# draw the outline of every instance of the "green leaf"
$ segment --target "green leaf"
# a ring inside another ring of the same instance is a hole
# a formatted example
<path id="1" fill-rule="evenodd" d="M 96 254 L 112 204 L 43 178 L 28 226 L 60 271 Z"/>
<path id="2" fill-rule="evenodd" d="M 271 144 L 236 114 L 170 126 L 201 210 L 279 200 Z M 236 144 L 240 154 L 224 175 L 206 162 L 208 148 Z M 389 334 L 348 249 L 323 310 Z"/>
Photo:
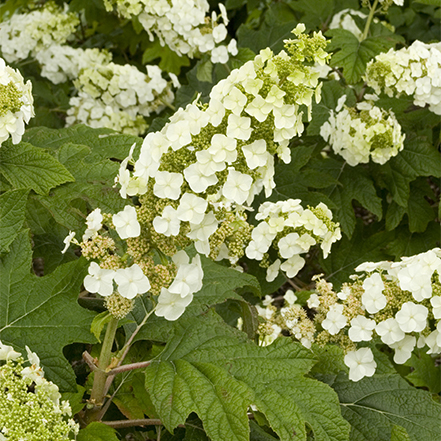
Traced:
<path id="1" fill-rule="evenodd" d="M 376 37 L 369 37 L 360 42 L 356 36 L 352 32 L 342 29 L 327 30 L 326 35 L 332 37 L 331 43 L 328 46 L 327 51 L 335 51 L 331 58 L 330 65 L 334 67 L 339 67 L 343 68 L 343 73 L 345 78 L 348 83 L 353 84 L 357 83 L 365 72 L 367 63 L 381 52 L 385 52 L 396 45 L 398 39 L 393 35 L 384 35 Z"/>
<path id="2" fill-rule="evenodd" d="M 300 345 L 288 339 L 280 339 L 266 347 L 259 347 L 246 338 L 244 334 L 230 327 L 214 314 L 207 314 L 198 318 L 182 321 L 163 352 L 146 370 L 146 385 L 159 416 L 169 431 L 184 423 L 191 412 L 195 412 L 202 420 L 206 433 L 213 441 L 238 440 L 249 440 L 249 429 L 247 409 L 250 404 L 255 404 L 259 410 L 265 414 L 272 428 L 280 437 L 281 441 L 306 439 L 306 423 L 312 428 L 317 440 L 347 440 L 348 426 L 340 417 L 337 398 L 326 385 L 303 376 L 311 367 L 314 362 L 311 353 Z"/>
<path id="3" fill-rule="evenodd" d="M 162 46 L 158 39 L 154 41 L 144 52 L 142 58 L 142 64 L 150 63 L 160 57 L 159 67 L 164 71 L 173 73 L 179 76 L 182 66 L 190 66 L 190 59 L 186 56 L 180 56 L 178 55 L 166 45 Z"/>
<path id="4" fill-rule="evenodd" d="M 213 65 L 210 59 L 209 59 L 204 62 L 199 62 L 197 65 L 197 79 L 202 82 L 207 82 L 212 83 L 212 77 Z"/>
<path id="5" fill-rule="evenodd" d="M 260 288 L 256 279 L 251 275 L 228 268 L 214 262 L 207 258 L 201 256 L 202 267 L 204 272 L 203 283 L 202 289 L 194 295 L 192 303 L 187 307 L 185 312 L 181 318 L 174 322 L 167 321 L 164 318 L 153 315 L 149 318 L 146 324 L 139 332 L 134 340 L 146 340 L 167 341 L 174 329 L 178 326 L 180 321 L 200 314 L 205 312 L 212 306 L 224 302 L 228 299 L 234 299 L 243 302 L 243 298 L 234 291 L 240 288 L 246 288 L 248 292 L 252 292 L 260 296 Z M 150 301 L 141 299 L 136 304 L 135 308 L 128 317 L 132 319 L 137 323 L 140 323 L 151 308 Z M 128 336 L 136 328 L 136 324 L 130 324 L 125 327 Z"/>
<path id="6" fill-rule="evenodd" d="M 395 230 L 395 239 L 387 244 L 387 251 L 398 259 L 404 256 L 409 256 L 421 253 L 433 248 L 441 245 L 441 226 L 439 222 L 432 221 L 428 225 L 424 233 L 410 233 L 407 226 L 399 227 Z"/>
<path id="7" fill-rule="evenodd" d="M 417 3 L 421 3 L 423 4 L 436 6 L 441 7 L 441 0 L 413 0 Z"/>
<path id="8" fill-rule="evenodd" d="M 68 400 L 70 404 L 72 411 L 72 415 L 75 415 L 83 409 L 85 405 L 85 402 L 83 402 L 83 397 L 86 390 L 84 386 L 77 385 L 77 392 L 63 393 L 62 396 L 62 400 Z"/>
<path id="9" fill-rule="evenodd" d="M 325 170 L 333 176 L 338 182 L 334 185 L 322 191 L 324 192 L 334 204 L 336 208 L 332 210 L 335 215 L 335 220 L 340 222 L 343 232 L 349 237 L 351 237 L 355 228 L 356 220 L 352 201 L 355 200 L 377 217 L 379 221 L 382 217 L 382 209 L 381 200 L 377 195 L 376 190 L 368 172 L 362 167 L 350 167 L 344 162 L 330 158 L 326 159 L 316 159 L 311 162 L 312 169 L 319 172 Z"/>
<path id="10" fill-rule="evenodd" d="M 25 211 L 28 191 L 26 188 L 21 190 L 12 190 L 6 192 L 0 196 L 0 254 L 9 251 L 9 246 L 16 237 L 23 224 L 25 217 Z"/>
<path id="11" fill-rule="evenodd" d="M 441 365 L 435 365 L 435 360 L 429 355 L 420 350 L 416 353 L 414 352 L 409 360 L 404 364 L 407 366 L 411 366 L 414 370 L 406 376 L 406 379 L 410 381 L 415 387 L 426 387 L 432 394 L 438 394 L 441 390 Z"/>
<path id="12" fill-rule="evenodd" d="M 297 23 L 296 21 L 286 23 L 272 26 L 270 26 L 266 23 L 263 24 L 260 30 L 256 31 L 249 28 L 244 24 L 240 26 L 237 32 L 238 45 L 241 47 L 245 47 L 250 49 L 255 53 L 259 53 L 260 50 L 268 47 L 276 53 L 283 49 L 283 40 L 293 37 L 292 30 L 296 27 Z"/>
<path id="13" fill-rule="evenodd" d="M 305 24 L 309 29 L 319 28 L 330 19 L 333 13 L 334 4 L 334 0 L 320 1 L 302 0 L 298 0 L 290 3 L 294 10 L 303 12 L 304 14 L 301 18 L 301 22 Z"/>
<path id="14" fill-rule="evenodd" d="M 367 261 L 378 261 L 390 259 L 390 255 L 386 250 L 387 245 L 393 237 L 395 233 L 382 231 L 377 232 L 371 227 L 363 226 L 360 219 L 351 239 L 344 236 L 341 240 L 334 244 L 331 252 L 327 259 L 320 258 L 320 264 L 326 274 L 326 278 L 337 286 L 339 286 L 344 282 L 348 281 L 349 276 L 354 273 L 354 269 L 360 264 Z"/>
<path id="15" fill-rule="evenodd" d="M 420 441 L 424 440 L 437 441 L 441 440 L 440 424 L 441 418 L 441 405 L 432 400 L 430 393 L 414 388 L 397 374 L 378 375 L 355 382 L 350 381 L 345 374 L 339 374 L 331 385 L 338 394 L 344 418 L 349 421 L 352 427 L 350 441 L 370 440 L 383 441 L 389 441 L 394 426 L 400 426 L 406 430 L 411 441 Z"/>
<path id="16" fill-rule="evenodd" d="M 112 320 L 112 315 L 107 311 L 103 311 L 103 312 L 95 316 L 92 322 L 90 330 L 95 336 L 99 343 L 101 343 L 101 334 L 105 325 L 110 322 L 111 318 Z"/>
<path id="17" fill-rule="evenodd" d="M 410 182 L 421 176 L 430 176 L 441 177 L 441 155 L 432 144 L 428 142 L 426 138 L 422 137 L 414 137 L 405 141 L 403 151 L 383 165 L 371 165 L 373 173 L 379 185 L 388 189 L 391 194 L 394 201 L 399 205 L 403 207 L 407 207 L 410 193 Z"/>
<path id="18" fill-rule="evenodd" d="M 426 230 L 428 223 L 435 218 L 435 211 L 426 199 L 427 196 L 436 198 L 429 184 L 425 179 L 422 178 L 411 183 L 410 188 L 410 196 L 408 202 L 407 212 L 409 220 L 409 228 L 410 232 L 423 232 Z"/>
<path id="19" fill-rule="evenodd" d="M 64 145 L 70 143 L 86 146 L 91 149 L 92 158 L 102 159 L 113 158 L 121 160 L 125 159 L 128 155 L 131 146 L 135 143 L 139 146 L 142 144 L 142 139 L 138 137 L 129 135 L 122 135 L 110 129 L 103 128 L 95 129 L 80 124 L 75 126 L 56 130 L 45 127 L 39 127 L 25 131 L 23 140 L 35 146 L 53 150 L 55 151 Z M 94 162 L 93 160 L 88 162 Z"/>
<path id="20" fill-rule="evenodd" d="M 92 422 L 85 428 L 80 430 L 77 437 L 77 441 L 120 441 L 116 435 L 116 430 L 112 428 L 105 424 L 98 422 Z"/>
<path id="21" fill-rule="evenodd" d="M 26 188 L 31 188 L 37 193 L 43 195 L 47 195 L 50 189 L 66 182 L 73 182 L 74 178 L 65 167 L 45 151 L 26 142 L 22 142 L 16 145 L 7 142 L 2 145 L 0 152 L 0 171 L 11 184 L 17 189 Z"/>
<path id="22" fill-rule="evenodd" d="M 63 347 L 73 343 L 92 343 L 96 340 L 89 331 L 94 314 L 80 307 L 76 301 L 85 273 L 86 266 L 83 258 L 61 266 L 51 274 L 43 277 L 38 277 L 30 273 L 32 254 L 28 231 L 23 229 L 11 245 L 11 250 L 0 262 L 0 341 L 24 352 L 25 344 L 39 356 L 47 378 L 54 382 L 64 391 L 76 391 L 75 375 L 70 365 L 63 355 Z"/>

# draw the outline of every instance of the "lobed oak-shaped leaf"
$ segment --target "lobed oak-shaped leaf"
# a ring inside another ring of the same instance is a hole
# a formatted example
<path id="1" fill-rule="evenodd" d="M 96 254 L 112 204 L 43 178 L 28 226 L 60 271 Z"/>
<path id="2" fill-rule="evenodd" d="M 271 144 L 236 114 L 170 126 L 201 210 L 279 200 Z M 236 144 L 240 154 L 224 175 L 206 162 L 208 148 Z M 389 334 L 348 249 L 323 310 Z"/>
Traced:
<path id="1" fill-rule="evenodd" d="M 26 345 L 39 356 L 47 378 L 57 384 L 62 391 L 76 392 L 75 374 L 63 354 L 63 349 L 66 345 L 74 343 L 94 343 L 96 340 L 90 332 L 91 323 L 95 314 L 80 307 L 76 301 L 86 269 L 85 261 L 81 259 L 62 265 L 49 275 L 42 277 L 38 277 L 31 273 L 32 253 L 28 230 L 22 230 L 10 247 L 10 252 L 0 260 L 0 339 L 4 344 L 11 345 L 18 351 L 24 352 Z"/>
<path id="2" fill-rule="evenodd" d="M 227 325 L 214 313 L 210 312 L 205 315 L 180 322 L 164 351 L 145 371 L 147 388 L 158 415 L 169 431 L 184 423 L 192 411 L 198 415 L 208 436 L 214 441 L 245 441 L 249 439 L 248 407 L 253 404 L 266 416 L 272 428 L 280 437 L 281 441 L 296 440 L 306 440 L 306 424 L 312 428 L 316 441 L 343 441 L 348 439 L 349 426 L 340 415 L 338 399 L 328 385 L 304 377 L 315 361 L 311 352 L 288 339 L 280 339 L 266 347 L 258 347 L 242 333 Z"/>

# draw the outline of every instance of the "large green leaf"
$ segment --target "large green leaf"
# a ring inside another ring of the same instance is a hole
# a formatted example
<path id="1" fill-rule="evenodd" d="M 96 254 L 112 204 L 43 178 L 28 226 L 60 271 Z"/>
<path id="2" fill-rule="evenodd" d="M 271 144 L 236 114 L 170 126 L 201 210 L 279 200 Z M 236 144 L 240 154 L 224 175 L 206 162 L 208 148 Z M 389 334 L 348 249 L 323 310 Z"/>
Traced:
<path id="1" fill-rule="evenodd" d="M 16 145 L 6 141 L 2 146 L 0 150 L 0 171 L 13 187 L 19 189 L 32 189 L 37 193 L 43 195 L 47 195 L 50 189 L 66 182 L 71 182 L 75 180 L 71 174 L 64 166 L 45 151 L 26 142 L 22 142 Z"/>
<path id="2" fill-rule="evenodd" d="M 335 51 L 330 62 L 331 66 L 343 68 L 343 73 L 347 82 L 351 84 L 357 83 L 365 72 L 367 63 L 381 52 L 385 52 L 397 43 L 397 38 L 392 34 L 373 37 L 369 37 L 360 42 L 356 36 L 352 32 L 342 29 L 327 30 L 326 35 L 333 38 L 327 49 L 329 51 Z"/>
<path id="3" fill-rule="evenodd" d="M 410 193 L 410 182 L 420 176 L 430 176 L 441 177 L 441 155 L 432 144 L 428 142 L 426 138 L 420 137 L 414 137 L 405 141 L 403 151 L 383 165 L 373 165 L 372 168 L 373 173 L 379 185 L 386 188 L 391 194 L 394 201 L 399 205 L 403 207 L 407 207 Z"/>
<path id="4" fill-rule="evenodd" d="M 47 377 L 58 385 L 63 391 L 76 391 L 75 374 L 63 354 L 63 349 L 66 345 L 74 343 L 92 343 L 96 341 L 89 330 L 94 314 L 80 307 L 76 301 L 86 270 L 85 260 L 79 259 L 61 266 L 50 275 L 43 277 L 38 277 L 31 273 L 32 255 L 28 230 L 23 230 L 12 243 L 10 252 L 0 261 L 0 339 L 4 344 L 8 344 L 23 352 L 26 345 L 39 356 Z"/>
<path id="5" fill-rule="evenodd" d="M 202 256 L 201 255 L 202 267 L 204 272 L 203 285 L 202 289 L 194 295 L 192 303 L 187 307 L 185 312 L 182 317 L 175 322 L 168 321 L 163 318 L 152 315 L 148 320 L 146 325 L 141 329 L 136 337 L 136 340 L 148 340 L 167 341 L 173 331 L 180 321 L 200 314 L 205 312 L 212 306 L 224 302 L 228 299 L 234 299 L 242 302 L 243 298 L 234 290 L 243 289 L 256 294 L 260 294 L 260 288 L 256 278 L 249 274 L 239 272 L 216 263 Z M 147 298 L 137 300 L 135 308 L 129 316 L 136 323 L 140 323 L 151 309 L 151 303 Z M 129 336 L 136 327 L 136 324 L 130 324 L 125 326 L 126 331 Z"/>
<path id="6" fill-rule="evenodd" d="M 180 424 L 184 424 L 190 413 L 195 412 L 202 420 L 206 433 L 213 441 L 238 440 L 249 440 L 249 428 L 247 410 L 252 403 L 265 414 L 270 425 L 282 441 L 293 440 L 306 440 L 306 424 L 312 428 L 316 440 L 347 440 L 348 426 L 340 416 L 336 397 L 326 385 L 315 380 L 305 378 L 304 374 L 314 365 L 313 355 L 299 344 L 283 338 L 266 347 L 257 346 L 242 333 L 227 325 L 213 313 L 193 319 L 182 320 L 164 351 L 146 370 L 146 386 L 158 413 L 167 429 L 171 431 Z"/>
<path id="7" fill-rule="evenodd" d="M 25 212 L 27 197 L 29 190 L 25 189 L 13 190 L 6 192 L 0 196 L 0 254 L 9 251 L 9 246 L 13 241 L 22 227 L 25 217 Z"/>
<path id="8" fill-rule="evenodd" d="M 362 379 L 358 382 L 353 382 L 348 379 L 346 374 L 339 374 L 331 385 L 338 394 L 344 418 L 348 420 L 352 427 L 350 441 L 365 441 L 369 440 L 384 441 L 389 441 L 394 426 L 400 426 L 406 430 L 411 441 L 441 441 L 440 423 L 441 419 L 441 405 L 435 402 L 429 393 L 412 387 L 400 376 L 396 374 L 384 374 Z"/>
<path id="9" fill-rule="evenodd" d="M 366 261 L 378 261 L 391 259 L 386 249 L 387 245 L 394 237 L 394 233 L 382 231 L 376 232 L 374 226 L 368 227 L 363 225 L 361 220 L 359 220 L 353 235 L 350 239 L 345 236 L 332 247 L 332 251 L 327 259 L 320 258 L 320 263 L 326 275 L 327 279 L 333 282 L 336 286 L 340 286 L 344 282 L 348 281 L 349 276 L 354 273 L 354 268 Z"/>

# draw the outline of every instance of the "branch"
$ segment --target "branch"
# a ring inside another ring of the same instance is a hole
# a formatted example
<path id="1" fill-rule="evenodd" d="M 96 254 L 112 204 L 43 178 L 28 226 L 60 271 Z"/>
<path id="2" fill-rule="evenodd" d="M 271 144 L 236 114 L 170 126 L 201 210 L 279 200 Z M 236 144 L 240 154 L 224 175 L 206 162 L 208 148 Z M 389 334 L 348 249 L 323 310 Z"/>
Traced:
<path id="1" fill-rule="evenodd" d="M 120 373 L 132 370 L 139 369 L 146 367 L 150 365 L 151 361 L 142 361 L 144 362 L 140 362 L 119 366 L 107 372 L 107 375 L 112 376 L 113 376 Z"/>

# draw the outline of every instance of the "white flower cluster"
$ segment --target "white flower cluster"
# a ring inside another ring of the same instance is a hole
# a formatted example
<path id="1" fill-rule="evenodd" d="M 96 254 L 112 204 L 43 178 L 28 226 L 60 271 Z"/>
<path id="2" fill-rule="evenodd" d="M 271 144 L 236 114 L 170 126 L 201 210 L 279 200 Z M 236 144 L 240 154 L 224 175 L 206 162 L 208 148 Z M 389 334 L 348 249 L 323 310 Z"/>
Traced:
<path id="1" fill-rule="evenodd" d="M 50 441 L 70 439 L 70 434 L 78 435 L 79 427 L 71 418 L 72 412 L 68 401 L 61 401 L 61 395 L 56 385 L 44 378 L 44 372 L 40 364 L 39 357 L 26 346 L 28 367 L 23 367 L 24 362 L 23 357 L 10 346 L 5 345 L 0 340 L 0 362 L 5 360 L 6 364 L 0 365 L 0 440 L 6 440 L 17 441 L 27 439 L 43 439 Z"/>
<path id="2" fill-rule="evenodd" d="M 177 273 L 168 288 L 162 287 L 155 312 L 159 316 L 171 321 L 178 319 L 184 312 L 186 307 L 192 302 L 193 294 L 201 289 L 202 285 L 203 272 L 199 254 L 191 260 L 185 251 L 181 250 L 174 254 L 171 260 L 177 269 Z M 149 291 L 151 287 L 150 281 L 141 268 L 137 263 L 122 268 L 114 269 L 102 268 L 97 262 L 92 262 L 89 267 L 88 274 L 84 280 L 84 288 L 91 293 L 97 293 L 104 297 L 108 297 L 116 293 L 126 299 L 130 300 Z M 122 240 L 139 237 L 141 233 L 141 228 L 135 207 L 127 205 L 123 211 L 112 215 L 112 223 L 117 233 Z M 100 231 L 103 227 L 103 215 L 98 207 L 88 215 L 86 221 L 87 227 L 82 239 L 83 243 L 98 237 Z M 63 252 L 65 252 L 71 243 L 79 243 L 74 239 L 75 233 L 70 232 L 65 241 L 66 246 Z"/>
<path id="3" fill-rule="evenodd" d="M 263 318 L 264 322 L 258 327 L 259 341 L 262 346 L 266 346 L 272 343 L 278 337 L 282 335 L 282 331 L 287 331 L 302 343 L 303 346 L 310 348 L 314 337 L 315 329 L 313 324 L 307 317 L 306 311 L 297 303 L 297 297 L 292 290 L 287 290 L 283 296 L 284 304 L 279 310 L 272 304 L 274 299 L 268 294 L 262 302 L 264 307 L 256 306 L 259 316 Z"/>
<path id="4" fill-rule="evenodd" d="M 368 64 L 364 80 L 378 93 L 384 91 L 388 96 L 413 95 L 415 105 L 422 107 L 428 105 L 430 110 L 437 115 L 441 115 L 441 43 L 435 43 L 427 44 L 416 40 L 411 46 L 396 51 L 392 49 L 385 53 L 379 54 Z"/>
<path id="5" fill-rule="evenodd" d="M 183 222 L 190 226 L 188 237 L 194 241 L 199 253 L 210 255 L 209 237 L 217 230 L 220 220 L 216 215 L 217 210 L 243 210 L 243 204 L 251 204 L 255 196 L 265 189 L 266 196 L 270 195 L 274 187 L 274 154 L 288 164 L 290 158 L 289 139 L 303 132 L 301 104 L 310 109 L 313 94 L 320 98 L 317 68 L 305 65 L 304 61 L 325 63 L 328 56 L 322 48 L 327 44 L 320 33 L 310 38 L 302 34 L 304 26 L 300 25 L 294 30 L 299 39 L 286 41 L 287 51 L 275 56 L 270 49 L 263 50 L 255 59 L 232 71 L 230 75 L 212 88 L 209 104 L 203 106 L 193 103 L 175 113 L 161 131 L 148 134 L 143 143 L 139 158 L 134 164 L 133 175 L 126 169 L 128 162 L 133 162 L 131 157 L 122 163 L 118 178 L 122 197 L 149 194 L 153 198 L 164 199 L 168 202 L 153 222 L 154 230 L 166 236 L 177 236 Z"/>
<path id="6" fill-rule="evenodd" d="M 0 145 L 11 136 L 13 144 L 17 144 L 21 139 L 25 129 L 25 123 L 28 123 L 30 119 L 34 114 L 32 90 L 32 85 L 29 80 L 25 84 L 22 76 L 18 70 L 15 70 L 5 64 L 4 60 L 0 57 Z"/>
<path id="7" fill-rule="evenodd" d="M 142 135 L 147 129 L 145 118 L 154 113 L 158 113 L 173 102 L 174 98 L 170 85 L 162 76 L 162 71 L 158 66 L 150 65 L 146 66 L 147 75 L 140 71 L 134 66 L 128 64 L 120 65 L 112 63 L 93 66 L 81 70 L 74 84 L 78 91 L 78 96 L 72 97 L 69 102 L 70 108 L 67 113 L 66 124 L 68 126 L 78 123 L 82 123 L 94 128 L 107 127 L 127 134 Z M 98 62 L 104 56 L 90 53 L 87 55 Z"/>
<path id="8" fill-rule="evenodd" d="M 403 257 L 400 262 L 367 262 L 357 267 L 356 271 L 366 274 L 352 276 L 356 283 L 347 286 L 336 296 L 343 302 L 332 304 L 320 326 L 334 336 L 348 327 L 347 334 L 350 340 L 355 343 L 371 341 L 376 335 L 385 344 L 394 350 L 394 362 L 401 365 L 409 359 L 415 346 L 422 348 L 426 345 L 428 354 L 441 354 L 441 285 L 439 277 L 441 273 L 441 250 L 436 248 L 427 252 L 409 257 Z M 376 365 L 371 351 L 368 347 L 349 351 L 345 357 L 345 363 L 350 369 L 350 379 L 357 381 L 365 376 L 373 375 Z M 361 307 L 356 313 L 353 307 L 356 289 L 360 294 Z M 321 297 L 317 297 L 320 304 Z"/>
<path id="9" fill-rule="evenodd" d="M 107 10 L 112 10 L 114 5 L 119 14 L 126 18 L 136 16 L 153 41 L 155 35 L 158 37 L 162 46 L 167 46 L 178 54 L 193 57 L 199 53 L 210 53 L 212 63 L 226 63 L 230 55 L 237 55 L 237 45 L 234 39 L 226 46 L 221 44 L 227 37 L 227 28 L 228 20 L 225 5 L 218 4 L 222 14 L 218 17 L 214 11 L 210 19 L 208 15 L 210 7 L 208 0 L 105 0 L 104 2 Z M 221 17 L 223 23 L 218 22 Z"/>
<path id="10" fill-rule="evenodd" d="M 80 21 L 75 14 L 64 11 L 53 2 L 48 2 L 42 8 L 23 14 L 15 14 L 7 21 L 0 23 L 0 49 L 5 59 L 9 62 L 13 62 L 27 58 L 29 56 L 35 56 L 38 51 L 57 45 L 65 43 L 72 35 Z"/>
<path id="11" fill-rule="evenodd" d="M 341 98 L 335 112 L 331 110 L 329 120 L 323 124 L 320 130 L 321 135 L 331 146 L 335 153 L 341 155 L 351 167 L 363 163 L 367 163 L 371 159 L 375 163 L 383 164 L 396 155 L 403 149 L 405 136 L 401 131 L 401 127 L 393 112 L 385 110 L 373 105 L 373 100 L 364 101 L 357 104 L 355 109 L 343 105 L 346 95 Z M 376 99 L 374 94 L 371 98 Z"/>
<path id="12" fill-rule="evenodd" d="M 307 253 L 312 246 L 319 244 L 326 258 L 333 243 L 341 238 L 341 232 L 338 224 L 332 222 L 332 212 L 321 202 L 316 208 L 310 207 L 304 210 L 299 199 L 290 199 L 285 201 L 280 201 L 276 203 L 266 202 L 260 206 L 256 219 L 262 221 L 252 230 L 252 239 L 245 251 L 249 259 L 261 260 L 271 247 L 277 250 L 279 258 L 268 267 L 266 279 L 270 282 L 276 278 L 280 270 L 284 271 L 289 278 L 294 278 L 306 262 L 301 255 Z"/>
<path id="13" fill-rule="evenodd" d="M 38 52 L 34 55 L 42 67 L 41 75 L 49 79 L 52 83 L 57 84 L 64 82 L 68 80 L 75 80 L 83 69 L 92 68 L 109 64 L 112 60 L 112 56 L 109 52 L 95 48 L 91 49 L 73 48 L 67 45 L 57 45 L 55 44 Z"/>

